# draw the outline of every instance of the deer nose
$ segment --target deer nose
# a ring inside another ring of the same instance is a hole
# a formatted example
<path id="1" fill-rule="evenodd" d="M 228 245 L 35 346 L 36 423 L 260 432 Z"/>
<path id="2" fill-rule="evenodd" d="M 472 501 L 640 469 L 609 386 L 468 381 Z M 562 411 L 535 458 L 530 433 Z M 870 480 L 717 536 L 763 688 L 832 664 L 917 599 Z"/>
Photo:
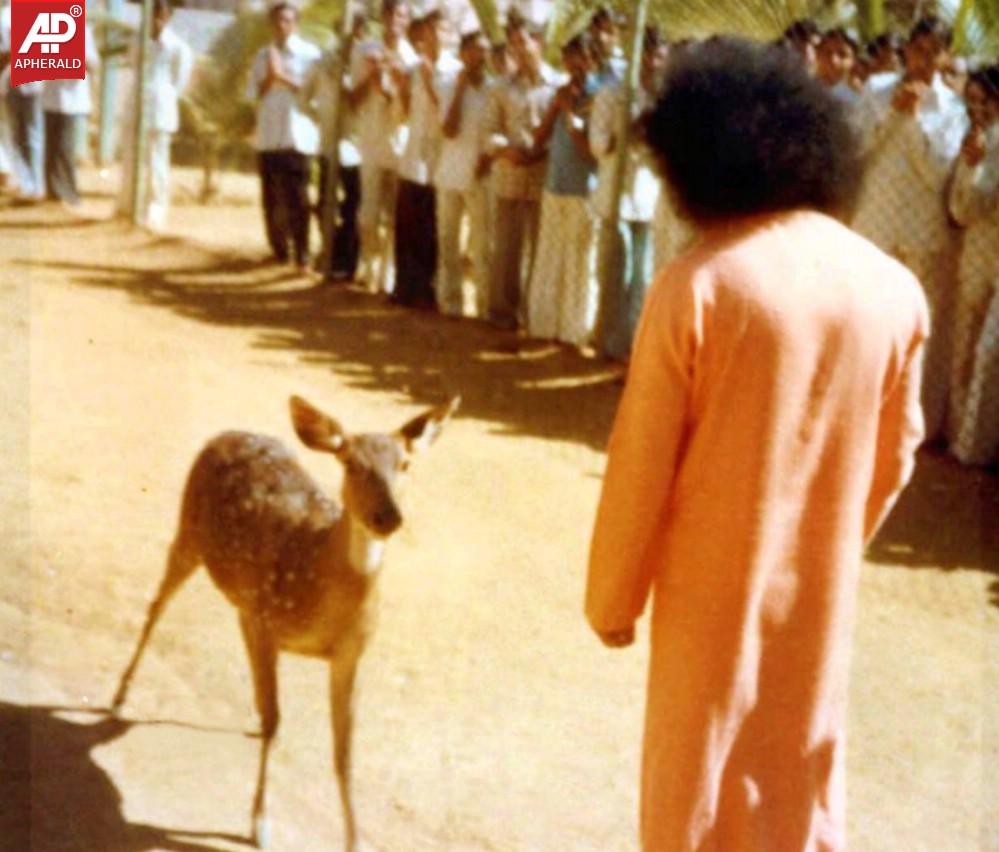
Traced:
<path id="1" fill-rule="evenodd" d="M 372 519 L 377 531 L 383 535 L 388 535 L 396 531 L 402 525 L 402 517 L 397 507 L 390 505 L 376 511 Z"/>

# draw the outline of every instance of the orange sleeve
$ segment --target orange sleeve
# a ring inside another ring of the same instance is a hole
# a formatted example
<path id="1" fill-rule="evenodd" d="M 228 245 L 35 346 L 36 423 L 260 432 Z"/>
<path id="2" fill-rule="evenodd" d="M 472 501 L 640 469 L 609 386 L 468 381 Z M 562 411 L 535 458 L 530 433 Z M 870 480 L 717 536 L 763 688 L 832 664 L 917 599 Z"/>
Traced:
<path id="1" fill-rule="evenodd" d="M 915 463 L 915 453 L 924 437 L 924 426 L 920 396 L 924 342 L 928 333 L 928 315 L 924 304 L 917 329 L 911 341 L 899 376 L 883 401 L 879 421 L 873 473 L 865 511 L 864 532 L 865 544 L 869 543 L 890 511 L 901 491 L 912 475 Z"/>
<path id="2" fill-rule="evenodd" d="M 654 543 L 662 528 L 689 415 L 690 395 L 700 313 L 695 304 L 693 280 L 676 272 L 676 263 L 654 285 L 648 297 L 637 332 L 625 386 L 610 437 L 607 465 L 591 543 L 585 606 L 589 622 L 598 633 L 630 628 L 644 608 L 656 566 Z"/>

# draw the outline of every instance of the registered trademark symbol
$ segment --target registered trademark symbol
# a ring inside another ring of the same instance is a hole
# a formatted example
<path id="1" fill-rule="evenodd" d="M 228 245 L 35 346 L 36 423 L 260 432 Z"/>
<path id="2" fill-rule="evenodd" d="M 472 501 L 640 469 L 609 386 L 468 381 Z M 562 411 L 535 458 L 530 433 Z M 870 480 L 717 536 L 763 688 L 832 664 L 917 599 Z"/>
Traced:
<path id="1" fill-rule="evenodd" d="M 70 7 L 70 15 L 75 18 L 80 18 L 83 14 L 83 9 L 81 5 L 75 4 Z"/>

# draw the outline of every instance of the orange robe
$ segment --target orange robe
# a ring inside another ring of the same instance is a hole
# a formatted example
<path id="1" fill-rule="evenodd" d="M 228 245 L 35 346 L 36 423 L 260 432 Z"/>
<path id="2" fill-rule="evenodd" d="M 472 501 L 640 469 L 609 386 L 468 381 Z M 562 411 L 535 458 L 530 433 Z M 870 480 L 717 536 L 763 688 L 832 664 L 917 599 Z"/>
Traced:
<path id="1" fill-rule="evenodd" d="M 651 649 L 642 773 L 641 835 L 646 851 L 836 850 L 845 848 L 845 703 L 861 552 L 910 475 L 923 431 L 919 397 L 921 350 L 928 333 L 928 311 L 920 285 L 908 270 L 842 224 L 817 212 L 796 211 L 747 219 L 708 231 L 694 248 L 662 271 L 647 298 L 624 391 L 610 440 L 608 463 L 591 546 L 586 608 L 590 624 L 600 632 L 626 629 L 639 617 L 652 590 Z"/>

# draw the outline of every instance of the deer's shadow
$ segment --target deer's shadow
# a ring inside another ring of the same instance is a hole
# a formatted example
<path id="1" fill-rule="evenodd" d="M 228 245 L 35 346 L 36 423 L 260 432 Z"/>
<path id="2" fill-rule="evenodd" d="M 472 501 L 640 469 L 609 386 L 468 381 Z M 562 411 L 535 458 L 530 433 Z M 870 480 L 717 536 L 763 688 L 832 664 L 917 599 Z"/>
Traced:
<path id="1" fill-rule="evenodd" d="M 103 714 L 94 714 L 88 709 L 22 705 L 0 702 L 0 827 L 0 850 L 44 852 L 50 850 L 137 852 L 160 850 L 167 852 L 216 852 L 223 846 L 211 844 L 210 840 L 249 845 L 246 838 L 223 833 L 187 832 L 127 821 L 122 810 L 122 795 L 106 772 L 94 760 L 91 751 L 124 735 L 136 723 Z"/>

